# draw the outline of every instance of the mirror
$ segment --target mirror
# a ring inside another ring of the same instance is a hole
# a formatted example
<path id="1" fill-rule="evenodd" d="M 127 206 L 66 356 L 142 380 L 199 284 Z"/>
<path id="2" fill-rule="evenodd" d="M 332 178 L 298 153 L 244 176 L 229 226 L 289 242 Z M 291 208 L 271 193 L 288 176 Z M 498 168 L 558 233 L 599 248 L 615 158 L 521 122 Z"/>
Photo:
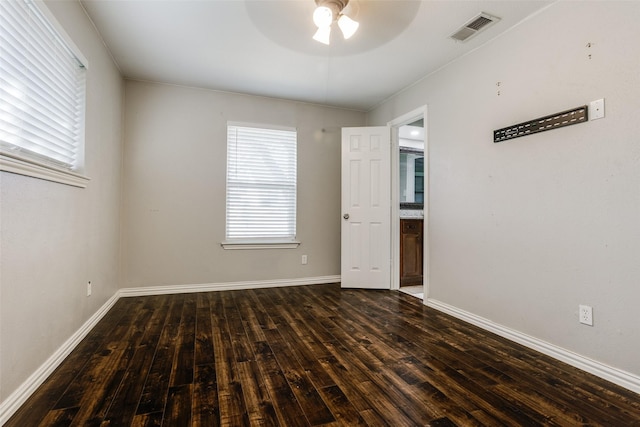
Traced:
<path id="1" fill-rule="evenodd" d="M 401 209 L 422 209 L 424 204 L 424 154 L 423 150 L 418 150 L 401 147 L 400 150 L 400 199 Z"/>
<path id="2" fill-rule="evenodd" d="M 410 209 L 423 210 L 425 196 L 424 189 L 424 124 L 422 119 L 399 128 L 398 138 L 399 142 L 399 183 L 400 189 L 399 194 L 400 210 Z"/>

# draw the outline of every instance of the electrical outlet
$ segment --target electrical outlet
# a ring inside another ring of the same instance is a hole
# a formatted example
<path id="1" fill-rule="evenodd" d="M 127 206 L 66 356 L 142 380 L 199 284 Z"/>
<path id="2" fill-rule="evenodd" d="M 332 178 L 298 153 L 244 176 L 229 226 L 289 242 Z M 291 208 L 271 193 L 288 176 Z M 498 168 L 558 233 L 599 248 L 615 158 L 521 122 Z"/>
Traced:
<path id="1" fill-rule="evenodd" d="M 87 286 L 87 297 L 91 296 L 92 292 L 92 286 L 91 281 L 88 281 Z"/>
<path id="2" fill-rule="evenodd" d="M 583 305 L 579 305 L 579 322 L 586 325 L 593 326 L 593 314 L 592 307 L 590 306 Z"/>
<path id="3" fill-rule="evenodd" d="M 308 261 L 307 255 L 302 255 L 301 259 L 301 263 L 302 265 L 306 265 Z"/>

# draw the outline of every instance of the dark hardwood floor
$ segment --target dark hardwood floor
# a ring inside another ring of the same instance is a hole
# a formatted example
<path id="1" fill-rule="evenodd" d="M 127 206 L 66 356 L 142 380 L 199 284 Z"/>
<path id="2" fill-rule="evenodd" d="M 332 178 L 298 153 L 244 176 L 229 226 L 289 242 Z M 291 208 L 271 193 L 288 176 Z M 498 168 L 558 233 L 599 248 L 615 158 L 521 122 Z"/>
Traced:
<path id="1" fill-rule="evenodd" d="M 329 425 L 416 426 L 584 426 L 640 426 L 640 396 L 603 380 L 426 307 L 416 298 L 394 291 L 341 290 L 338 284 L 297 287 L 127 298 L 121 300 L 5 426 L 233 426 L 256 425 L 309 426 Z"/>

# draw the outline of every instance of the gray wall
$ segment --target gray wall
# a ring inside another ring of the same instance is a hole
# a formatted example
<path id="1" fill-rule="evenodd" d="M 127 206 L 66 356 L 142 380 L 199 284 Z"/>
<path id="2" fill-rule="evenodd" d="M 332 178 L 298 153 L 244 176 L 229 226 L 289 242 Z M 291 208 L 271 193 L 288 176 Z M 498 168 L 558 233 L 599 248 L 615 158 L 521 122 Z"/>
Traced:
<path id="1" fill-rule="evenodd" d="M 87 188 L 83 189 L 0 171 L 0 400 L 4 400 L 21 384 L 101 307 L 119 289 L 119 219 L 122 145 L 121 140 L 123 83 L 118 71 L 78 2 L 47 2 L 50 9 L 88 60 L 87 85 L 86 146 L 85 159 L 86 173 L 91 179 Z M 93 286 L 93 296 L 86 297 L 86 284 L 91 279 Z"/>
<path id="2" fill-rule="evenodd" d="M 633 374 L 640 375 L 640 327 L 636 306 L 640 298 L 640 44 L 640 28 L 630 16 L 640 17 L 640 2 L 606 2 L 559 2 L 495 40 L 429 76 L 372 111 L 367 118 L 371 124 L 382 124 L 422 105 L 428 105 L 430 250 L 429 297 Z M 606 97 L 606 118 L 496 144 L 491 141 L 493 130 L 577 106 Z M 589 327 L 577 323 L 578 304 L 593 305 L 595 326 Z"/>
<path id="3" fill-rule="evenodd" d="M 365 121 L 365 113 L 323 107 L 296 102 L 144 82 L 127 81 L 125 87 L 125 133 L 122 259 L 122 287 L 203 284 L 316 277 L 340 274 L 340 128 L 344 126 L 362 126 Z M 220 245 L 225 236 L 226 144 L 226 121 L 235 121 L 295 127 L 298 131 L 298 172 L 297 237 L 301 244 L 297 249 L 246 250 L 224 250 Z M 301 254 L 308 254 L 308 265 L 301 265 Z"/>

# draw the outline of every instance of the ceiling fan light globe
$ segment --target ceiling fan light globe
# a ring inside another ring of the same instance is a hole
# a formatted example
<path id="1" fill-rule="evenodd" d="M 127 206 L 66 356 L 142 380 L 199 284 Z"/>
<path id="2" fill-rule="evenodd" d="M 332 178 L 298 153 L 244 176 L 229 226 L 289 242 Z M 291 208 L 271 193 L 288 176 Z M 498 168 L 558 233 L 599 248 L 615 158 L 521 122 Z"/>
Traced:
<path id="1" fill-rule="evenodd" d="M 341 16 L 338 20 L 338 25 L 342 32 L 345 39 L 348 39 L 353 36 L 359 27 L 359 23 L 345 15 L 341 15 Z"/>
<path id="2" fill-rule="evenodd" d="M 333 14 L 332 10 L 328 7 L 324 6 L 320 6 L 315 9 L 313 16 L 313 20 L 315 24 L 318 28 L 323 28 L 328 27 L 332 24 L 333 20 Z"/>
<path id="3" fill-rule="evenodd" d="M 313 37 L 313 39 L 317 41 L 326 45 L 330 45 L 330 39 L 331 27 L 329 26 L 325 26 L 327 27 L 322 27 L 318 28 L 318 29 Z"/>

